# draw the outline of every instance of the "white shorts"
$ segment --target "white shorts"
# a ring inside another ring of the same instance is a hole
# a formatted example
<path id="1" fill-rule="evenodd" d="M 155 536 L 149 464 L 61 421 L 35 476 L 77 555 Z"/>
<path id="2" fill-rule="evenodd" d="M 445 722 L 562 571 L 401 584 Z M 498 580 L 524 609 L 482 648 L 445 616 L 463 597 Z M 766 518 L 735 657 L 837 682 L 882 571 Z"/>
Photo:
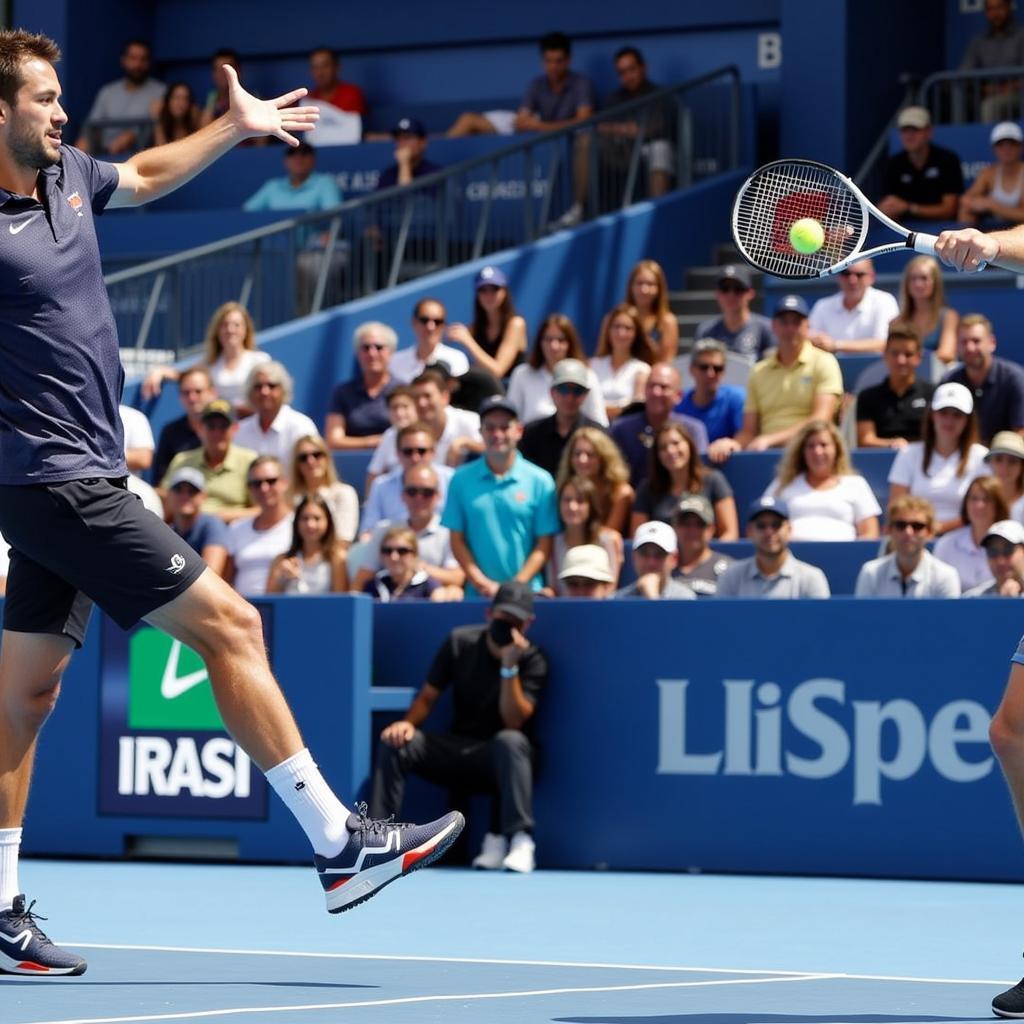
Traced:
<path id="1" fill-rule="evenodd" d="M 516 111 L 508 110 L 492 110 L 483 112 L 482 116 L 491 124 L 497 134 L 502 135 L 510 135 L 514 133 L 514 124 L 516 115 Z"/>
<path id="2" fill-rule="evenodd" d="M 673 146 L 668 140 L 660 139 L 645 143 L 642 147 L 642 151 L 649 173 L 656 172 L 663 172 L 671 175 L 675 172 L 674 150 Z"/>

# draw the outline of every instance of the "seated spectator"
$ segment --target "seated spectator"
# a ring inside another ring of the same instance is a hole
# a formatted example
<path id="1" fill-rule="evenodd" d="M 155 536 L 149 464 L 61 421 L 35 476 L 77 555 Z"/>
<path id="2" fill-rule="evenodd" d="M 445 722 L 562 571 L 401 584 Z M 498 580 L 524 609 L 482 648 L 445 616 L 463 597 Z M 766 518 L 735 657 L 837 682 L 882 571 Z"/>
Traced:
<path id="1" fill-rule="evenodd" d="M 207 328 L 202 366 L 207 369 L 218 397 L 232 403 L 239 415 L 247 415 L 252 411 L 246 405 L 246 386 L 249 375 L 254 366 L 271 358 L 268 354 L 257 349 L 254 324 L 248 310 L 238 302 L 225 302 L 213 314 Z M 173 367 L 161 366 L 150 371 L 143 383 L 142 392 L 143 398 L 152 398 L 159 394 L 163 381 L 180 379 L 180 372 Z"/>
<path id="2" fill-rule="evenodd" d="M 358 325 L 353 337 L 358 373 L 353 377 L 338 384 L 332 392 L 325 423 L 324 436 L 331 449 L 338 450 L 362 450 L 376 448 L 389 424 L 387 401 L 392 382 L 389 365 L 397 345 L 397 334 L 387 325 L 374 320 Z"/>
<path id="3" fill-rule="evenodd" d="M 899 307 L 895 298 L 887 292 L 874 288 L 875 274 L 873 262 L 864 258 L 841 272 L 836 277 L 838 290 L 836 294 L 816 301 L 809 315 L 809 336 L 814 345 L 828 352 L 879 352 L 883 351 L 889 323 L 899 315 Z"/>
<path id="4" fill-rule="evenodd" d="M 294 513 L 287 495 L 287 480 L 282 465 L 274 456 L 262 455 L 254 459 L 247 473 L 247 484 L 257 509 L 256 515 L 235 521 L 228 529 L 227 548 L 229 557 L 224 576 L 241 595 L 258 596 L 265 593 L 271 564 L 277 556 L 287 551 L 292 542 Z"/>
<path id="5" fill-rule="evenodd" d="M 936 388 L 923 427 L 923 439 L 899 449 L 889 473 L 890 501 L 907 493 L 928 499 L 935 509 L 935 534 L 939 536 L 964 525 L 961 515 L 962 502 L 970 483 L 976 476 L 985 475 L 984 459 L 987 449 L 977 442 L 978 431 L 971 392 L 961 384 L 947 383 Z"/>
<path id="6" fill-rule="evenodd" d="M 347 589 L 345 555 L 342 546 L 336 543 L 335 528 L 330 508 L 326 501 L 318 495 L 302 497 L 295 508 L 291 543 L 287 550 L 274 558 L 270 565 L 266 587 L 266 593 L 297 594 L 344 593 Z"/>
<path id="7" fill-rule="evenodd" d="M 899 294 L 899 319 L 912 324 L 920 336 L 922 349 L 933 352 L 936 358 L 947 365 L 956 359 L 956 342 L 959 314 L 945 304 L 944 288 L 941 268 L 935 257 L 920 255 L 911 259 L 907 264 L 901 279 Z"/>
<path id="8" fill-rule="evenodd" d="M 251 196 L 243 204 L 243 209 L 248 212 L 267 211 L 283 211 L 299 213 L 309 213 L 331 209 L 341 203 L 342 198 L 333 174 L 315 172 L 316 150 L 306 142 L 300 142 L 296 147 L 286 147 L 283 155 L 285 175 L 269 179 Z"/>
<path id="9" fill-rule="evenodd" d="M 538 590 L 542 584 L 541 573 L 551 553 L 553 535 L 559 531 L 554 482 L 549 474 L 524 458 L 516 450 L 523 431 L 513 404 L 500 396 L 493 396 L 482 403 L 480 416 L 485 448 L 483 457 L 458 468 L 452 479 L 441 522 L 451 530 L 452 549 L 467 578 L 466 596 L 494 597 L 502 581 L 515 580 Z"/>
<path id="10" fill-rule="evenodd" d="M 934 508 L 927 499 L 906 494 L 889 501 L 886 530 L 893 553 L 865 562 L 858 575 L 855 591 L 856 597 L 898 597 L 915 598 L 960 596 L 961 590 L 959 575 L 953 567 L 945 564 L 927 550 L 926 545 L 934 536 Z"/>
<path id="11" fill-rule="evenodd" d="M 424 600 L 438 601 L 445 600 L 444 588 L 419 565 L 418 541 L 415 532 L 409 526 L 399 526 L 388 527 L 380 542 L 379 553 L 383 567 L 363 586 L 363 592 L 384 603 Z"/>
<path id="12" fill-rule="evenodd" d="M 670 362 L 677 357 L 679 341 L 679 323 L 669 304 L 669 289 L 664 272 L 660 264 L 653 260 L 646 259 L 638 262 L 632 269 L 627 282 L 623 303 L 631 305 L 638 310 L 646 339 L 657 354 L 658 361 Z"/>
<path id="13" fill-rule="evenodd" d="M 807 306 L 803 299 L 795 295 L 786 295 L 779 302 L 771 323 L 779 348 L 756 364 L 748 380 L 743 428 L 733 439 L 723 438 L 715 449 L 719 460 L 739 450 L 762 451 L 786 445 L 805 424 L 813 420 L 831 421 L 836 414 L 843 391 L 842 374 L 835 356 L 816 347 L 809 338 Z"/>
<path id="14" fill-rule="evenodd" d="M 981 170 L 960 200 L 958 218 L 962 223 L 976 227 L 983 223 L 986 229 L 1009 227 L 1024 222 L 1024 162 L 1020 159 L 1024 145 L 1024 132 L 1015 121 L 1003 121 L 993 128 L 989 138 L 997 161 Z"/>
<path id="15" fill-rule="evenodd" d="M 695 386 L 686 391 L 674 411 L 698 420 L 704 424 L 709 440 L 707 455 L 711 462 L 723 462 L 731 453 L 733 445 L 717 443 L 731 440 L 742 430 L 745 398 L 745 389 L 723 383 L 727 367 L 725 343 L 709 336 L 698 339 L 693 347 L 689 370 Z"/>
<path id="16" fill-rule="evenodd" d="M 987 445 L 998 431 L 1009 430 L 1024 434 L 1024 371 L 1019 364 L 995 355 L 996 341 L 991 322 L 981 314 L 968 314 L 961 319 L 958 334 L 958 356 L 961 364 L 946 374 L 942 381 L 960 383 L 972 393 L 978 418 L 980 441 Z"/>
<path id="17" fill-rule="evenodd" d="M 258 453 L 276 457 L 290 476 L 295 447 L 299 437 L 318 436 L 317 428 L 310 418 L 290 405 L 294 391 L 293 379 L 284 366 L 275 360 L 256 365 L 250 373 L 246 386 L 248 404 L 255 412 L 239 422 L 236 438 L 237 443 Z"/>
<path id="18" fill-rule="evenodd" d="M 198 430 L 201 447 L 174 455 L 159 487 L 165 492 L 176 471 L 185 466 L 199 470 L 203 476 L 206 496 L 201 505 L 202 512 L 216 515 L 226 522 L 254 515 L 246 473 L 258 453 L 232 443 L 237 429 L 235 412 L 231 403 L 223 399 L 215 399 L 208 404 L 202 413 Z"/>
<path id="19" fill-rule="evenodd" d="M 519 451 L 527 459 L 555 476 L 568 440 L 578 430 L 585 427 L 602 429 L 600 424 L 584 415 L 581 410 L 590 393 L 591 375 L 585 365 L 577 359 L 567 358 L 556 363 L 552 377 L 550 392 L 555 411 L 551 416 L 533 421 L 525 427 Z"/>
<path id="20" fill-rule="evenodd" d="M 434 430 L 428 425 L 418 420 L 398 430 L 396 445 L 397 465 L 372 481 L 368 489 L 361 525 L 361 535 L 365 537 L 381 521 L 401 520 L 406 512 L 403 496 L 404 473 L 416 465 L 428 465 L 435 469 L 438 481 L 439 495 L 439 508 L 443 509 L 446 499 L 448 486 L 454 471 L 451 467 L 436 463 L 436 444 Z"/>
<path id="21" fill-rule="evenodd" d="M 402 117 L 392 129 L 391 134 L 395 144 L 394 153 L 394 162 L 379 173 L 377 185 L 378 190 L 411 184 L 416 178 L 426 176 L 440 170 L 441 166 L 427 159 L 426 154 L 428 143 L 426 129 L 417 118 Z"/>
<path id="22" fill-rule="evenodd" d="M 754 547 L 754 555 L 734 562 L 719 579 L 715 597 L 761 597 L 785 599 L 804 598 L 826 598 L 831 596 L 829 584 L 821 569 L 796 559 L 789 550 L 790 532 L 789 512 L 784 502 L 771 496 L 763 496 L 754 501 L 748 513 L 746 532 Z"/>
<path id="23" fill-rule="evenodd" d="M 147 471 L 153 462 L 155 444 L 151 426 L 145 414 L 134 408 L 121 404 L 119 410 L 124 436 L 125 455 L 127 466 L 131 474 L 138 476 Z"/>
<path id="24" fill-rule="evenodd" d="M 604 121 L 597 127 L 602 139 L 602 154 L 604 161 L 621 174 L 627 173 L 632 157 L 634 140 L 643 132 L 642 154 L 647 172 L 647 195 L 652 198 L 663 196 L 669 191 L 675 171 L 675 157 L 673 141 L 675 112 L 671 102 L 666 101 L 625 113 L 621 121 Z M 619 48 L 614 57 L 614 66 L 621 86 L 606 98 L 603 108 L 612 109 L 656 92 L 661 88 L 647 78 L 647 66 L 641 51 L 631 45 Z"/>
<path id="25" fill-rule="evenodd" d="M 549 587 L 554 595 L 562 593 L 559 582 L 562 566 L 569 550 L 582 545 L 597 545 L 606 551 L 609 562 L 611 583 L 617 583 L 623 562 L 623 542 L 620 534 L 601 523 L 600 510 L 594 485 L 587 478 L 571 477 L 558 488 L 558 508 L 562 529 L 553 539 L 552 552 L 548 567 Z"/>
<path id="26" fill-rule="evenodd" d="M 212 55 L 210 68 L 212 87 L 207 94 L 201 116 L 201 126 L 206 126 L 228 111 L 230 103 L 228 79 L 224 67 L 229 64 L 241 78 L 241 67 L 238 52 L 229 48 L 221 48 Z M 246 140 L 250 145 L 257 140 Z"/>
<path id="27" fill-rule="evenodd" d="M 370 812 L 375 817 L 401 814 L 407 775 L 421 775 L 431 782 L 463 791 L 485 791 L 495 796 L 494 814 L 480 854 L 473 862 L 476 868 L 509 870 L 524 873 L 534 870 L 533 812 L 532 805 L 534 751 L 532 718 L 549 676 L 546 654 L 527 640 L 526 634 L 534 618 L 533 594 L 523 583 L 508 582 L 498 589 L 484 625 L 459 626 L 448 635 L 432 662 L 426 680 L 406 714 L 382 731 L 374 772 Z M 420 730 L 443 691 L 452 689 L 452 721 L 447 732 L 425 732 Z"/>
<path id="28" fill-rule="evenodd" d="M 420 461 L 402 471 L 402 491 L 403 513 L 395 518 L 381 520 L 374 527 L 359 557 L 350 568 L 355 576 L 352 586 L 353 592 L 361 592 L 365 584 L 381 564 L 380 543 L 388 529 L 393 526 L 407 525 L 416 533 L 420 568 L 441 585 L 447 588 L 449 600 L 461 599 L 465 575 L 451 551 L 450 531 L 440 523 L 440 510 L 443 506 L 440 471 L 448 467 L 439 467 Z"/>
<path id="29" fill-rule="evenodd" d="M 1004 498 L 1009 508 L 1008 518 L 1024 523 L 1024 437 L 1013 431 L 1000 431 L 994 437 L 984 460 L 988 465 L 991 472 L 999 481 Z"/>
<path id="30" fill-rule="evenodd" d="M 593 484 L 602 524 L 624 535 L 628 535 L 629 521 L 635 493 L 629 482 L 629 471 L 616 444 L 600 428 L 582 427 L 573 434 L 563 452 L 557 474 L 557 485 L 559 489 L 573 476 L 585 478 Z"/>
<path id="31" fill-rule="evenodd" d="M 695 339 L 714 338 L 723 343 L 728 349 L 753 361 L 764 358 L 775 345 L 771 321 L 766 317 L 750 310 L 756 295 L 749 269 L 743 266 L 731 264 L 721 267 L 715 287 L 715 297 L 721 316 L 700 322 L 695 333 Z"/>
<path id="32" fill-rule="evenodd" d="M 1024 29 L 1014 24 L 1012 0 L 984 0 L 983 9 L 989 27 L 970 41 L 960 66 L 960 70 L 979 70 L 1024 66 Z M 1020 116 L 1020 81 L 985 79 L 981 84 L 983 98 L 979 110 L 980 120 L 989 123 Z"/>
<path id="33" fill-rule="evenodd" d="M 333 460 L 325 443 L 315 432 L 300 437 L 295 443 L 288 463 L 291 467 L 289 494 L 293 504 L 297 506 L 304 499 L 316 497 L 326 504 L 332 520 L 332 544 L 343 556 L 357 533 L 359 517 L 359 498 L 354 487 L 338 479 Z"/>
<path id="34" fill-rule="evenodd" d="M 555 409 L 551 394 L 554 369 L 561 360 L 570 357 L 585 365 L 586 361 L 576 330 L 570 319 L 563 314 L 555 313 L 545 318 L 538 330 L 528 360 L 513 371 L 509 382 L 508 399 L 517 410 L 518 419 L 525 424 L 553 415 Z M 588 391 L 583 407 L 583 414 L 605 427 L 608 421 L 600 395 L 600 386 L 592 370 L 587 367 Z"/>
<path id="35" fill-rule="evenodd" d="M 631 483 L 636 489 L 646 477 L 650 466 L 650 454 L 656 434 L 668 422 L 681 423 L 695 443 L 699 456 L 707 450 L 707 433 L 702 421 L 673 412 L 682 397 L 680 371 L 672 364 L 658 363 L 651 368 L 646 384 L 643 410 L 633 413 L 627 413 L 617 418 L 611 430 L 611 435 L 629 465 Z"/>
<path id="36" fill-rule="evenodd" d="M 328 47 L 319 47 L 311 52 L 309 59 L 310 77 L 314 86 L 303 99 L 303 104 L 316 106 L 320 112 L 320 118 L 313 130 L 306 135 L 313 145 L 318 146 L 359 143 L 362 136 L 363 120 L 368 112 L 367 102 L 361 89 L 357 85 L 339 80 L 340 64 L 336 53 Z"/>
<path id="37" fill-rule="evenodd" d="M 992 578 L 965 593 L 964 597 L 1021 597 L 1024 593 L 1024 526 L 1014 520 L 1005 520 L 993 524 L 982 541 Z"/>
<path id="38" fill-rule="evenodd" d="M 155 145 L 163 145 L 184 138 L 199 130 L 201 114 L 189 85 L 183 82 L 176 82 L 168 87 L 154 117 L 153 138 Z"/>
<path id="39" fill-rule="evenodd" d="M 879 210 L 895 220 L 905 219 L 949 221 L 956 217 L 960 197 L 965 189 L 960 159 L 954 152 L 933 144 L 931 117 L 927 108 L 911 105 L 900 111 L 897 120 L 903 150 L 889 158 L 884 170 L 883 183 L 883 196 L 878 203 Z"/>
<path id="40" fill-rule="evenodd" d="M 585 544 L 572 547 L 567 551 L 558 576 L 559 592 L 561 596 L 570 598 L 603 599 L 609 596 L 614 586 L 614 579 L 607 551 L 599 545 Z"/>
<path id="41" fill-rule="evenodd" d="M 783 501 L 789 510 L 791 539 L 802 541 L 873 539 L 879 536 L 879 517 L 881 509 L 867 481 L 852 468 L 845 443 L 834 424 L 824 421 L 811 421 L 796 434 L 785 450 L 777 475 L 765 493 Z"/>
<path id="42" fill-rule="evenodd" d="M 643 401 L 646 380 L 656 356 L 655 351 L 646 339 L 639 313 L 636 308 L 628 304 L 619 304 L 605 317 L 595 357 L 591 360 L 590 365 L 599 382 L 607 417 L 611 420 L 632 405 Z"/>
<path id="43" fill-rule="evenodd" d="M 180 452 L 201 447 L 198 431 L 202 411 L 216 396 L 208 370 L 200 365 L 182 372 L 178 382 L 179 399 L 186 415 L 166 423 L 161 430 L 152 464 L 152 479 L 158 482 L 163 479 L 171 459 Z"/>
<path id="44" fill-rule="evenodd" d="M 641 524 L 651 520 L 671 523 L 680 499 L 687 495 L 702 494 L 710 501 L 714 510 L 716 535 L 723 540 L 736 540 L 739 536 L 736 506 L 731 486 L 719 470 L 704 466 L 691 436 L 683 425 L 669 421 L 657 430 L 649 456 L 649 472 L 638 485 L 631 518 L 631 531 L 634 535 Z"/>
<path id="45" fill-rule="evenodd" d="M 980 476 L 971 481 L 961 504 L 961 518 L 966 525 L 947 532 L 937 540 L 934 546 L 935 557 L 952 566 L 957 571 L 963 592 L 989 581 L 991 575 L 982 541 L 994 523 L 1009 518 L 1009 509 L 998 480 L 993 476 Z"/>
<path id="46" fill-rule="evenodd" d="M 82 134 L 74 145 L 85 152 L 103 153 L 112 156 L 128 154 L 150 144 L 149 127 L 155 106 L 164 99 L 165 85 L 150 76 L 152 53 L 150 45 L 142 40 L 134 39 L 127 42 L 121 52 L 120 64 L 125 76 L 105 85 L 99 89 L 86 120 Z"/>
<path id="47" fill-rule="evenodd" d="M 711 502 L 702 494 L 689 494 L 681 498 L 673 515 L 672 524 L 676 533 L 678 548 L 678 564 L 673 576 L 686 584 L 700 598 L 713 597 L 717 591 L 718 581 L 734 560 L 731 556 L 713 551 L 709 546 L 714 533 L 715 517 Z"/>
<path id="48" fill-rule="evenodd" d="M 890 325 L 883 358 L 888 368 L 888 378 L 881 383 L 864 389 L 857 397 L 856 410 L 858 447 L 903 449 L 908 443 L 920 440 L 923 418 L 935 389 L 931 383 L 917 377 L 916 372 L 921 362 L 921 346 L 916 327 L 908 321 L 897 318 Z"/>
<path id="49" fill-rule="evenodd" d="M 227 560 L 227 526 L 220 518 L 200 511 L 206 496 L 204 476 L 198 469 L 182 466 L 169 477 L 164 502 L 167 519 L 172 529 L 188 543 L 216 575 L 223 576 Z"/>
<path id="50" fill-rule="evenodd" d="M 695 600 L 697 596 L 688 586 L 673 576 L 678 560 L 676 535 L 672 528 L 663 521 L 644 522 L 635 532 L 632 553 L 633 566 L 637 577 L 634 582 L 613 593 L 614 598 L 671 599 Z"/>
<path id="51" fill-rule="evenodd" d="M 477 274 L 474 281 L 474 308 L 471 328 L 458 322 L 449 325 L 446 336 L 448 340 L 463 347 L 468 353 L 473 366 L 500 380 L 506 378 L 523 360 L 527 345 L 526 321 L 516 311 L 508 286 L 507 276 L 499 267 L 485 266 Z"/>
<path id="52" fill-rule="evenodd" d="M 415 345 L 395 352 L 390 360 L 390 372 L 396 383 L 409 384 L 428 367 L 443 362 L 450 377 L 460 377 L 471 368 L 467 357 L 459 350 L 446 345 L 442 342 L 446 321 L 446 308 L 436 299 L 425 298 L 418 301 L 413 311 L 412 322 Z"/>

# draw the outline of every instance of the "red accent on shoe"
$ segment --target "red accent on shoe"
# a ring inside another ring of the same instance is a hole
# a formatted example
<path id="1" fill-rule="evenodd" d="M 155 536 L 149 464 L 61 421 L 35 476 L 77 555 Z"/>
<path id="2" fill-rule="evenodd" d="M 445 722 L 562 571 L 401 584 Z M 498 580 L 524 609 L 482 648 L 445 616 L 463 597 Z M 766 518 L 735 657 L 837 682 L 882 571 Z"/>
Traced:
<path id="1" fill-rule="evenodd" d="M 428 848 L 410 852 L 403 857 L 402 871 L 405 873 L 415 864 L 420 860 L 432 853 L 437 844 Z"/>
<path id="2" fill-rule="evenodd" d="M 50 969 L 42 965 L 27 961 L 17 964 L 18 968 L 43 973 L 49 973 Z"/>
<path id="3" fill-rule="evenodd" d="M 342 878 L 327 888 L 328 893 L 336 890 L 345 884 L 354 877 L 354 875 L 350 875 Z"/>

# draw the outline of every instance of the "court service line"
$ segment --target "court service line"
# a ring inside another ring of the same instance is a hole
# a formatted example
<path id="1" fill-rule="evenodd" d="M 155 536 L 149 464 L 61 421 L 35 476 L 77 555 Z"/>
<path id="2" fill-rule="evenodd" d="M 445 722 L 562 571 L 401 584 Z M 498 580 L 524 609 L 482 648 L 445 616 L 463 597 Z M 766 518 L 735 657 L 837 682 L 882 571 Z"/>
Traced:
<path id="1" fill-rule="evenodd" d="M 145 1022 L 206 1019 L 241 1014 L 298 1013 L 303 1012 L 434 1003 L 477 1001 L 597 993 L 606 993 L 735 985 L 814 981 L 829 976 L 810 975 L 796 977 L 746 978 L 727 980 L 663 982 L 625 985 L 573 987 L 499 992 L 427 995 L 330 1003 L 240 1007 L 195 1011 L 96 1018 L 82 1018 L 29 1022 L 27 1024 L 139 1024 Z"/>

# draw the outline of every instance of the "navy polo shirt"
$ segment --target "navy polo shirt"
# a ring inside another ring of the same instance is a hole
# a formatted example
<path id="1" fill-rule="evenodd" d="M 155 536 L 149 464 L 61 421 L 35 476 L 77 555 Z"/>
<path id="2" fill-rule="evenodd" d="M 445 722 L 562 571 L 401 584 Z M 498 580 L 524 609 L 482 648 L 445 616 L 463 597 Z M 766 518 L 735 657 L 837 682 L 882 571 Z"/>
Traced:
<path id="1" fill-rule="evenodd" d="M 371 397 L 367 391 L 361 375 L 336 385 L 330 400 L 329 411 L 343 416 L 345 420 L 345 432 L 347 436 L 359 437 L 383 434 L 390 426 L 387 403 L 387 396 L 391 389 L 390 385 L 386 387 L 375 397 Z"/>
<path id="2" fill-rule="evenodd" d="M 989 445 L 995 433 L 1004 430 L 1018 430 L 1024 426 L 1024 370 L 1018 365 L 996 355 L 984 381 L 978 388 L 971 383 L 963 366 L 958 367 L 943 378 L 943 382 L 955 382 L 964 385 L 973 395 L 982 444 Z"/>
<path id="3" fill-rule="evenodd" d="M 122 430 L 118 408 L 123 381 L 115 323 L 103 280 L 94 217 L 103 211 L 119 182 L 116 166 L 97 161 L 70 146 L 61 146 L 62 163 L 40 171 L 39 187 L 44 202 L 0 189 L 0 485 L 58 482 L 87 477 L 126 477 Z"/>

